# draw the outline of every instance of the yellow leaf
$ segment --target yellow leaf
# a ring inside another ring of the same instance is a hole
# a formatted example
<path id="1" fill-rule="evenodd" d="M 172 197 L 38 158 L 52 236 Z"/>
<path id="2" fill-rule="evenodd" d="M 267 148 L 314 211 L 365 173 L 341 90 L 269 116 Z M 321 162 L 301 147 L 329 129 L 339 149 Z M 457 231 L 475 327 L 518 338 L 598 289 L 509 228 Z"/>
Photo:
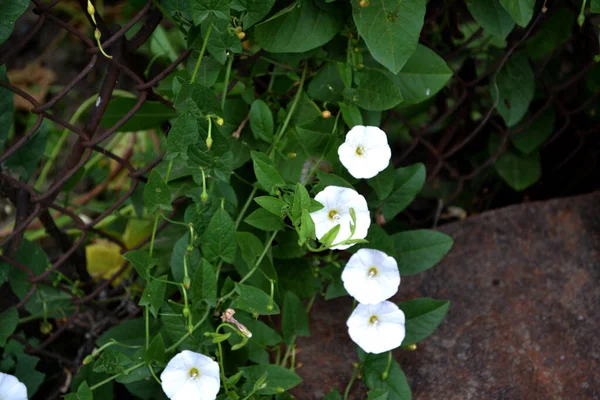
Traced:
<path id="1" fill-rule="evenodd" d="M 86 246 L 85 250 L 86 254 L 87 270 L 91 277 L 95 280 L 108 279 L 122 267 L 126 260 L 121 254 L 121 250 L 119 246 L 111 242 L 104 240 L 98 240 L 96 243 Z M 127 275 L 131 268 L 130 266 L 118 277 L 113 281 L 113 285 L 118 285 Z"/>

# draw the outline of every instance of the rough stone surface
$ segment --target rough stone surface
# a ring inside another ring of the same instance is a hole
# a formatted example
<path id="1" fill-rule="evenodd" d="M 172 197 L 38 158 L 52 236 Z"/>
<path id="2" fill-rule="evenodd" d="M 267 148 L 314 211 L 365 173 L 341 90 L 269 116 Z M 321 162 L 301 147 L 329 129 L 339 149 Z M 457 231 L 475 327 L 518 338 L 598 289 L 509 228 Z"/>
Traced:
<path id="1" fill-rule="evenodd" d="M 413 398 L 421 400 L 504 399 L 508 400 L 561 399 L 569 400 L 600 399 L 600 191 L 588 195 L 513 206 L 493 211 L 439 228 L 454 238 L 455 244 L 449 255 L 435 268 L 415 276 L 403 277 L 399 293 L 393 300 L 402 301 L 422 296 L 451 300 L 452 304 L 446 319 L 434 334 L 421 342 L 415 352 L 399 350 L 393 353 L 405 372 L 413 391 Z M 303 365 L 297 371 L 305 381 L 294 392 L 299 399 L 321 399 L 332 387 L 343 391 L 352 373 L 352 363 L 358 360 L 354 344 L 348 339 L 345 321 L 351 310 L 351 299 L 343 298 L 329 301 L 317 301 L 311 313 L 312 337 L 298 340 L 299 352 L 295 360 Z M 361 383 L 353 385 L 351 398 L 364 400 L 367 389 Z"/>

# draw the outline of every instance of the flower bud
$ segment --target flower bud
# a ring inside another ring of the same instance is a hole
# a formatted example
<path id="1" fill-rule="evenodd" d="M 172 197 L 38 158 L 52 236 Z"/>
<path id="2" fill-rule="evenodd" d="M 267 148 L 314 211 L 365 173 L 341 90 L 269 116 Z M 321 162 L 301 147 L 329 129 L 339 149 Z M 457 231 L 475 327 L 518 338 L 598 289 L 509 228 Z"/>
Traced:
<path id="1" fill-rule="evenodd" d="M 87 5 L 87 11 L 88 13 L 92 18 L 95 14 L 95 9 L 93 5 L 90 0 L 88 0 Z"/>
<path id="2" fill-rule="evenodd" d="M 387 370 L 383 372 L 381 376 L 381 380 L 386 381 L 389 376 L 389 374 Z"/>
<path id="3" fill-rule="evenodd" d="M 237 34 L 238 33 L 242 32 L 242 27 L 240 26 L 238 26 L 234 28 L 234 30 Z"/>
<path id="4" fill-rule="evenodd" d="M 291 152 L 289 153 L 287 154 L 289 155 L 287 155 L 289 159 L 295 159 L 297 157 L 297 153 Z"/>
<path id="5" fill-rule="evenodd" d="M 355 47 L 354 50 L 355 53 L 359 53 L 360 51 L 361 50 L 357 47 Z"/>
<path id="6" fill-rule="evenodd" d="M 360 0 L 359 5 L 359 6 L 363 8 L 369 6 L 370 4 L 371 3 L 367 0 Z"/>
<path id="7" fill-rule="evenodd" d="M 185 276 L 183 280 L 183 284 L 185 288 L 185 289 L 189 289 L 191 284 L 191 282 L 189 276 Z M 185 312 L 185 309 L 184 310 Z"/>
<path id="8" fill-rule="evenodd" d="M 238 31 L 237 36 L 240 40 L 243 40 L 244 39 L 246 35 L 245 32 L 239 32 Z"/>
<path id="9" fill-rule="evenodd" d="M 364 68 L 364 64 L 358 64 L 357 66 L 357 70 L 362 70 Z"/>
<path id="10" fill-rule="evenodd" d="M 218 117 L 220 118 L 217 118 L 216 123 L 217 125 L 222 126 L 224 125 L 224 119 L 222 117 Z"/>
<path id="11" fill-rule="evenodd" d="M 323 110 L 321 114 L 322 118 L 327 119 L 329 119 L 331 116 L 331 112 L 327 110 Z"/>
<path id="12" fill-rule="evenodd" d="M 40 324 L 40 331 L 43 335 L 47 335 L 51 333 L 53 329 L 53 325 L 47 321 L 45 321 Z"/>
<path id="13" fill-rule="evenodd" d="M 276 390 L 277 393 L 281 393 L 280 394 L 285 392 L 286 391 L 282 388 L 284 387 L 278 387 Z"/>
<path id="14" fill-rule="evenodd" d="M 87 365 L 94 361 L 94 357 L 93 355 L 89 355 L 85 357 L 83 361 L 83 365 Z"/>
<path id="15" fill-rule="evenodd" d="M 207 137 L 206 141 L 206 145 L 209 151 L 211 149 L 213 142 L 213 141 L 212 137 L 208 136 L 210 137 Z"/>
<path id="16" fill-rule="evenodd" d="M 183 309 L 183 315 L 186 319 L 189 315 L 190 311 L 188 306 L 185 306 Z"/>
<path id="17" fill-rule="evenodd" d="M 417 345 L 415 344 L 411 344 L 408 346 L 408 350 L 413 351 L 415 351 L 417 349 Z"/>
<path id="18" fill-rule="evenodd" d="M 206 204 L 208 200 L 208 193 L 205 191 L 203 191 L 200 197 L 202 204 Z"/>
<path id="19" fill-rule="evenodd" d="M 94 36 L 96 40 L 100 40 L 101 36 L 101 33 L 99 29 L 97 27 L 94 32 Z"/>

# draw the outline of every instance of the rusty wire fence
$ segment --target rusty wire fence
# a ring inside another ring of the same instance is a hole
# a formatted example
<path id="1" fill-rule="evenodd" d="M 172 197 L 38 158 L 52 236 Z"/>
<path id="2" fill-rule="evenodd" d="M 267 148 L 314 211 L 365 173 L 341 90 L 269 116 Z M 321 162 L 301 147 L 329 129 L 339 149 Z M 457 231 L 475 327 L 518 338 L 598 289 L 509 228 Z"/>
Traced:
<path id="1" fill-rule="evenodd" d="M 26 346 L 28 351 L 54 360 L 71 372 L 75 372 L 85 354 L 82 350 L 74 360 L 52 350 L 51 345 L 64 334 L 76 329 L 89 331 L 93 336 L 118 323 L 118 319 L 111 315 L 99 317 L 89 311 L 91 304 L 128 267 L 126 262 L 108 279 L 94 284 L 86 270 L 83 248 L 90 238 L 100 237 L 117 244 L 123 252 L 128 251 L 122 242 L 94 227 L 121 207 L 134 192 L 147 173 L 160 162 L 164 153 L 140 169 L 136 169 L 126 157 L 120 157 L 102 146 L 102 142 L 110 138 L 148 101 L 158 101 L 172 107 L 172 103 L 156 93 L 153 88 L 189 57 L 192 51 L 186 50 L 171 64 L 148 81 L 142 78 L 130 64 L 137 51 L 150 37 L 162 20 L 162 15 L 151 0 L 124 26 L 108 27 L 100 16 L 96 15 L 97 26 L 102 34 L 104 49 L 112 55 L 111 59 L 104 58 L 93 41 L 52 12 L 60 0 L 45 2 L 33 0 L 33 13 L 38 17 L 37 22 L 18 43 L 11 41 L 0 50 L 0 65 L 19 56 L 28 43 L 35 40 L 42 26 L 49 24 L 68 33 L 87 49 L 89 61 L 79 74 L 50 99 L 43 103 L 7 81 L 0 80 L 0 86 L 31 103 L 31 112 L 37 116 L 35 124 L 26 132 L 17 136 L 0 157 L 1 164 L 30 140 L 46 118 L 69 130 L 77 139 L 48 188 L 42 192 L 15 178 L 4 170 L 0 171 L 0 194 L 11 202 L 16 210 L 12 232 L 0 240 L 0 248 L 5 249 L 0 260 L 26 273 L 32 287 L 16 306 L 22 308 L 41 285 L 53 286 L 71 296 L 74 310 L 39 346 L 33 347 L 22 337 L 13 334 L 14 339 Z M 540 76 L 553 57 L 564 57 L 563 49 L 570 45 L 585 49 L 584 62 L 565 80 L 544 87 L 544 100 L 524 124 L 510 131 L 503 125 L 495 112 L 497 104 L 492 103 L 476 122 L 468 120 L 471 110 L 481 108 L 481 88 L 486 87 L 508 60 L 538 28 L 547 15 L 539 13 L 527 28 L 512 33 L 503 55 L 482 73 L 469 76 L 461 70 L 452 77 L 444 93 L 438 94 L 439 101 L 432 105 L 431 120 L 425 126 L 414 126 L 395 111 L 389 112 L 383 122 L 384 129 L 394 118 L 399 119 L 407 126 L 413 139 L 412 143 L 395 150 L 393 162 L 398 166 L 417 159 L 426 163 L 429 183 L 443 176 L 457 183 L 454 193 L 442 200 L 443 205 L 448 205 L 460 194 L 466 184 L 492 165 L 505 149 L 510 135 L 516 134 L 540 117 L 548 107 L 555 107 L 559 117 L 552 136 L 544 146 L 550 145 L 566 132 L 576 138 L 578 145 L 564 153 L 563 163 L 567 162 L 586 144 L 586 138 L 598 132 L 599 126 L 580 116 L 598 101 L 598 93 L 582 100 L 577 88 L 594 63 L 594 54 L 598 54 L 598 39 L 592 23 L 586 22 L 579 37 L 570 39 L 550 57 L 535 65 L 536 78 Z M 90 159 L 97 152 L 118 163 L 120 168 L 127 170 L 131 184 L 124 194 L 90 222 L 84 222 L 71 207 L 58 204 L 57 198 L 64 186 Z M 83 126 L 75 126 L 53 113 L 54 109 L 101 61 L 106 67 L 97 102 Z M 60 255 L 52 259 L 52 265 L 37 277 L 30 267 L 15 260 L 26 231 L 37 218 L 59 248 Z M 100 128 L 100 122 L 119 80 L 127 78 L 134 82 L 138 97 L 135 106 L 109 129 Z M 475 167 L 464 167 L 465 149 L 476 140 L 492 132 L 501 136 L 501 146 L 487 160 Z M 463 11 L 462 2 L 447 2 L 440 5 L 430 4 L 421 41 L 428 45 L 428 33 L 444 14 Z M 61 284 L 57 286 L 47 278 L 56 270 L 72 271 L 83 284 L 85 296 L 74 295 L 71 289 Z M 56 224 L 54 215 L 68 215 L 72 220 L 71 226 L 82 232 L 74 241 Z M 460 46 L 449 45 L 446 53 L 434 49 L 448 61 L 462 54 L 470 43 L 481 34 L 481 29 Z M 260 54 L 238 56 L 233 65 L 241 75 Z M 142 26 L 130 39 L 126 39 L 126 33 L 139 22 Z M 81 11 L 94 26 L 86 10 L 86 0 L 78 0 Z M 421 220 L 433 220 L 438 207 L 429 211 Z M 135 247 L 140 249 L 150 241 L 150 235 Z M 157 232 L 166 228 L 166 221 L 159 225 Z M 173 205 L 181 204 L 184 199 L 180 197 Z M 233 79 L 228 90 L 237 83 Z M 576 7 L 573 3 L 567 2 L 570 7 Z M 441 130 L 436 136 L 430 133 Z M 409 210 L 406 215 L 413 220 Z"/>

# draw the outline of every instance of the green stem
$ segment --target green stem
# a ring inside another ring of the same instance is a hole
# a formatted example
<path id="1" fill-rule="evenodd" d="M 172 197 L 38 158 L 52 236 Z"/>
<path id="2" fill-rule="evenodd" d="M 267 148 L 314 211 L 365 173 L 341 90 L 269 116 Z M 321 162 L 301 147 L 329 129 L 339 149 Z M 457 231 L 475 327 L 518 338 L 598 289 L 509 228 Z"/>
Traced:
<path id="1" fill-rule="evenodd" d="M 303 91 L 304 82 L 305 82 L 307 74 L 307 65 L 305 65 L 303 71 L 297 92 L 291 105 L 290 110 L 286 118 L 277 135 L 275 136 L 271 150 L 269 154 L 269 157 L 273 158 L 279 142 L 283 136 L 289 124 L 294 113 Z"/>
<path id="2" fill-rule="evenodd" d="M 254 266 L 239 282 L 241 284 L 250 278 L 258 268 L 264 257 L 268 251 L 278 231 L 274 231 L 268 241 L 259 257 L 256 262 Z M 221 303 L 225 300 L 232 296 L 236 292 L 233 290 L 224 296 L 220 298 L 219 303 Z"/>
<path id="3" fill-rule="evenodd" d="M 155 217 L 153 228 L 150 245 L 149 252 L 150 257 L 152 257 L 155 239 L 156 232 L 159 218 L 159 214 L 157 213 Z"/>
<path id="4" fill-rule="evenodd" d="M 190 83 L 194 83 L 205 51 L 207 46 L 207 43 L 211 33 L 213 26 L 212 19 L 203 42 L 200 53 L 199 54 L 192 76 L 190 80 Z"/>
<path id="5" fill-rule="evenodd" d="M 388 351 L 388 358 L 386 368 L 382 374 L 381 377 L 381 378 L 384 382 L 389 376 L 389 371 L 391 366 L 392 360 L 392 350 Z"/>
<path id="6" fill-rule="evenodd" d="M 218 354 L 220 369 L 221 377 L 221 381 L 225 390 L 226 394 L 229 390 L 229 387 L 228 387 L 226 378 L 224 372 L 223 354 L 222 349 L 221 342 L 217 342 L 218 348 Z"/>
<path id="7" fill-rule="evenodd" d="M 116 379 L 120 376 L 122 375 L 126 375 L 135 370 L 145 365 L 145 361 L 137 364 L 122 372 L 123 373 L 116 374 L 90 387 L 92 391 Z"/>
<path id="8" fill-rule="evenodd" d="M 241 222 L 243 217 L 254 197 L 257 191 L 258 190 L 256 186 L 254 186 L 250 194 L 238 216 L 235 223 L 235 230 L 236 232 Z"/>
<path id="9" fill-rule="evenodd" d="M 149 336 L 149 306 L 147 306 L 146 305 L 144 315 L 145 313 L 145 347 L 146 351 L 148 350 L 149 346 L 149 341 L 150 343 Z"/>
<path id="10" fill-rule="evenodd" d="M 168 183 L 169 179 L 173 164 L 174 160 L 172 158 L 169 162 L 167 170 L 165 177 L 165 183 Z"/>
<path id="11" fill-rule="evenodd" d="M 164 351 L 167 353 L 171 352 L 177 349 L 177 347 L 187 339 L 195 330 L 199 328 L 201 324 L 205 321 L 209 314 L 210 308 L 207 308 L 204 315 L 203 316 L 193 327 L 192 332 L 188 332 L 181 337 L 178 341 Z"/>
<path id="12" fill-rule="evenodd" d="M 230 76 L 232 65 L 233 59 L 233 55 L 231 55 L 228 60 L 226 70 L 223 89 L 222 93 L 221 104 L 223 110 L 225 107 L 225 102 L 227 94 L 227 90 L 229 83 Z"/>
<path id="13" fill-rule="evenodd" d="M 158 384 L 160 385 L 162 384 L 160 380 L 156 375 L 153 369 L 151 364 L 148 364 L 148 368 L 151 374 Z"/>
<path id="14" fill-rule="evenodd" d="M 357 367 L 359 366 L 355 366 L 352 376 L 345 390 L 343 399 L 346 400 L 347 400 L 352 386 L 357 377 L 359 368 Z"/>

